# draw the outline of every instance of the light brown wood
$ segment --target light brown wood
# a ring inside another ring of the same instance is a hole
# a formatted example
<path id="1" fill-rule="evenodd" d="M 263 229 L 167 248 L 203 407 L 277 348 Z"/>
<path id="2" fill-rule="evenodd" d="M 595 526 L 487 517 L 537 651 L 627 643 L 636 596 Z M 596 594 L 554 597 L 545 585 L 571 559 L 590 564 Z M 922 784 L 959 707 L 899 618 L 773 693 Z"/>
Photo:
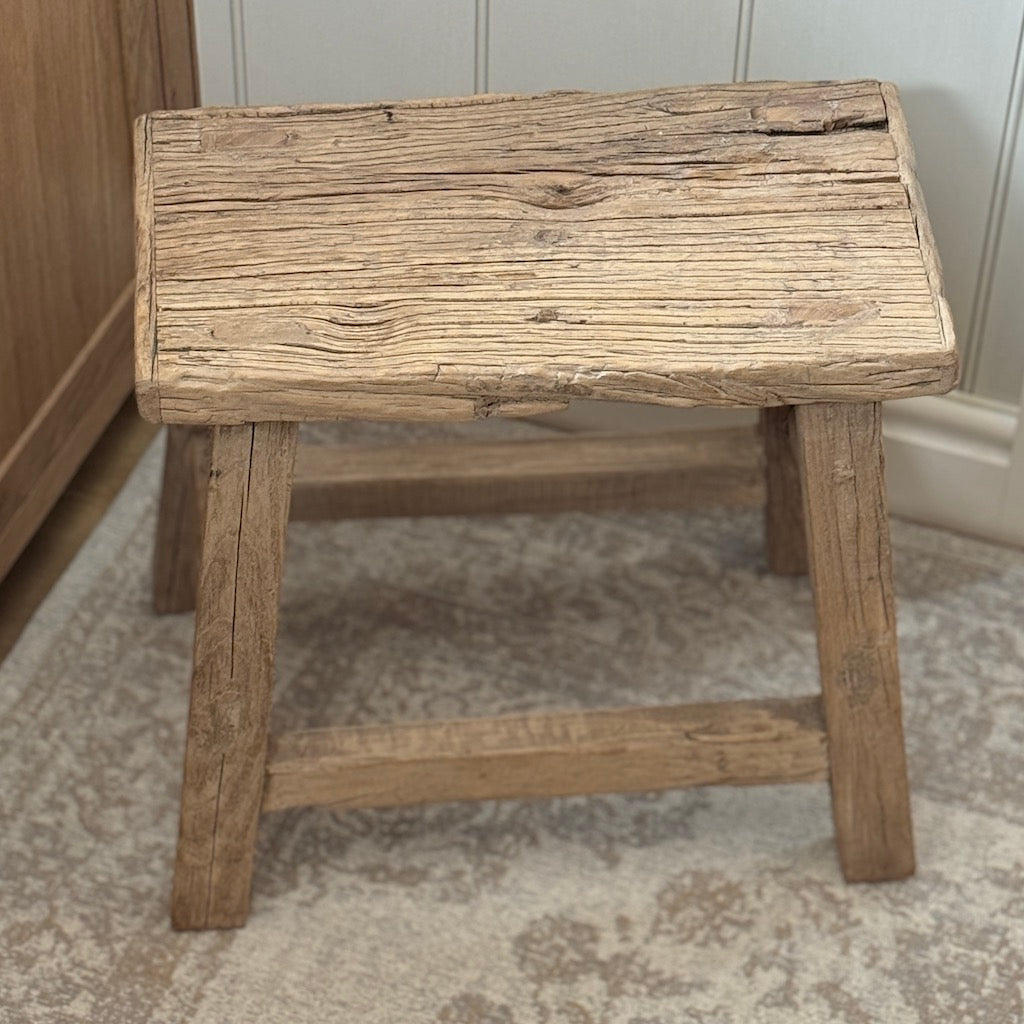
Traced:
<path id="1" fill-rule="evenodd" d="M 197 106 L 199 101 L 198 79 L 195 58 L 193 15 L 191 0 L 117 0 L 129 124 L 138 116 L 149 111 Z"/>
<path id="2" fill-rule="evenodd" d="M 943 292 L 941 263 L 916 170 L 916 160 L 897 86 L 893 83 L 880 83 L 881 93 L 886 109 L 886 116 L 895 151 L 900 180 L 907 192 L 910 211 L 919 240 L 923 265 L 930 284 L 937 319 L 948 346 L 955 347 L 953 320 L 948 302 Z M 950 385 L 951 390 L 959 380 L 959 363 L 957 373 Z"/>
<path id="3" fill-rule="evenodd" d="M 634 435 L 565 435 L 528 441 L 423 443 L 384 445 L 301 446 L 297 456 L 291 518 L 305 520 L 385 516 L 454 515 L 501 513 L 550 513 L 573 510 L 677 508 L 759 504 L 764 493 L 758 447 L 752 430 L 742 429 L 664 432 Z"/>
<path id="4" fill-rule="evenodd" d="M 796 411 L 798 441 L 802 468 L 811 577 L 815 598 L 822 691 L 828 740 L 833 807 L 839 853 L 844 876 L 850 881 L 870 881 L 906 877 L 915 869 L 902 723 L 897 646 L 881 432 L 881 407 L 876 404 L 843 405 L 830 403 L 802 406 Z"/>
<path id="5" fill-rule="evenodd" d="M 614 95 L 572 93 L 331 107 L 210 110 L 154 115 L 139 130 L 139 244 L 138 385 L 145 414 L 173 422 L 203 423 L 271 419 L 467 417 L 511 413 L 576 396 L 655 403 L 766 406 L 822 400 L 865 401 L 949 390 L 958 369 L 955 345 L 944 316 L 937 267 L 920 247 L 924 210 L 910 195 L 912 169 L 896 148 L 879 82 L 745 83 Z"/>
<path id="6" fill-rule="evenodd" d="M 160 504 L 154 550 L 153 577 L 153 602 L 156 613 L 171 613 L 192 610 L 195 606 L 199 575 L 199 564 L 210 460 L 210 430 L 205 428 L 174 427 L 168 429 Z"/>
<path id="7" fill-rule="evenodd" d="M 149 118 L 141 117 L 134 122 L 134 168 L 136 248 L 135 253 L 135 339 L 134 354 L 137 402 L 141 414 L 147 419 L 159 420 L 158 369 L 155 359 L 155 347 L 143 339 L 154 336 L 156 327 L 156 301 L 153 278 L 152 209 L 151 136 Z"/>
<path id="8" fill-rule="evenodd" d="M 765 528 L 768 563 L 773 572 L 782 575 L 801 575 L 806 573 L 808 565 L 799 466 L 795 448 L 796 440 L 795 409 L 791 405 L 761 410 L 760 425 L 765 457 Z"/>
<path id="9" fill-rule="evenodd" d="M 826 779 L 827 765 L 819 697 L 799 699 L 555 713 L 295 732 L 271 740 L 263 807 L 265 811 L 315 804 L 352 808 L 396 806 L 448 800 L 526 798 L 606 792 L 630 792 L 715 784 L 746 785 Z"/>
<path id="10" fill-rule="evenodd" d="M 218 429 L 214 432 L 204 535 L 179 837 L 172 900 L 172 922 L 176 928 L 232 927 L 243 924 L 248 913 L 254 843 L 262 793 L 280 580 L 296 432 L 294 424 L 258 424 Z"/>

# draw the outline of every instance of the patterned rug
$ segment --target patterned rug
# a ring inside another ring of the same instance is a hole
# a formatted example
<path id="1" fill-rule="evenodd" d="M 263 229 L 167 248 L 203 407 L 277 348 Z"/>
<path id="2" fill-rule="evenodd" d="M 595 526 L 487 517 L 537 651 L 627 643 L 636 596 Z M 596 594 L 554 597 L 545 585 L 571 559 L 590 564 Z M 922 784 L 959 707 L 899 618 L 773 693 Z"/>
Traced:
<path id="1" fill-rule="evenodd" d="M 167 921 L 191 645 L 191 617 L 151 614 L 149 570 L 160 452 L 154 447 L 0 670 L 0 1016 L 3 1022 L 444 1022 L 448 1024 L 759 1022 L 1018 1022 L 1024 1011 L 1024 554 L 900 522 L 893 528 L 919 873 L 908 882 L 847 887 L 837 869 L 824 784 L 351 812 L 287 811 L 261 820 L 251 921 L 234 932 L 174 934 Z M 807 583 L 767 574 L 757 511 L 350 522 L 295 525 L 289 534 L 274 722 L 276 728 L 554 708 L 810 693 L 816 688 L 812 608 Z M 386 440 L 385 427 L 354 426 L 348 434 Z M 483 424 L 484 433 L 537 430 L 529 425 Z"/>

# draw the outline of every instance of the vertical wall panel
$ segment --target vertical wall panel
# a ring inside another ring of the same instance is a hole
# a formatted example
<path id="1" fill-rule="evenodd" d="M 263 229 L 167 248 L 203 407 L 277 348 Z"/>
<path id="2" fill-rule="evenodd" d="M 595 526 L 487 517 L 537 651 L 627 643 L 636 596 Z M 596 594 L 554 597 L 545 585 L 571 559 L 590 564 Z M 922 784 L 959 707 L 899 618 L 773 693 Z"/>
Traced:
<path id="1" fill-rule="evenodd" d="M 474 92 L 475 0 L 288 0 L 244 0 L 244 35 L 249 103 L 342 102 L 451 95 Z"/>
<path id="2" fill-rule="evenodd" d="M 200 101 L 206 105 L 231 105 L 242 101 L 243 97 L 236 96 L 232 36 L 232 0 L 193 0 L 196 38 L 196 56 L 199 70 L 200 90 Z"/>
<path id="3" fill-rule="evenodd" d="M 1017 124 L 1008 198 L 1002 218 L 989 303 L 979 346 L 974 387 L 978 393 L 1014 403 L 1018 402 L 1024 383 L 1024 124 Z"/>
<path id="4" fill-rule="evenodd" d="M 757 0 L 754 10 L 749 78 L 810 78 L 814 79 L 867 76 L 893 80 L 900 86 L 918 158 L 919 170 L 946 274 L 947 288 L 961 341 L 966 343 L 1004 119 L 1012 80 L 1021 15 L 1021 0 L 988 0 L 982 5 L 966 5 L 958 0 L 860 0 L 856 3 L 813 3 L 806 0 Z"/>
<path id="5" fill-rule="evenodd" d="M 616 0 L 490 0 L 489 90 L 494 91 L 541 91 L 554 88 L 625 89 L 703 81 L 727 81 L 732 79 L 739 3 L 714 0 L 635 0 L 629 4 Z"/>

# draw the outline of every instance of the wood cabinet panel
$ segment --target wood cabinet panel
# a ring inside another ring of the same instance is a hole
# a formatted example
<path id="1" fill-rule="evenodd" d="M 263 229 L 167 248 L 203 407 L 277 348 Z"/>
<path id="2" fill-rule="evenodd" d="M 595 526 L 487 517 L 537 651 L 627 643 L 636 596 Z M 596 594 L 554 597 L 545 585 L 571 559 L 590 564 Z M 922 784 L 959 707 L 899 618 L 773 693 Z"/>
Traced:
<path id="1" fill-rule="evenodd" d="M 0 277 L 0 376 L 4 395 L 0 407 L 0 451 L 9 451 L 132 275 L 131 165 L 117 11 L 108 0 L 84 0 L 71 5 L 4 3 L 0 41 L 0 95 L 18 99 L 5 107 L 5 144 L 0 150 L 0 176 L 4 199 L 4 230 L 0 233 L 3 273 Z"/>
<path id="2" fill-rule="evenodd" d="M 74 4 L 37 4 L 0 0 L 0 94 L 13 100 L 4 105 L 4 145 L 0 149 L 0 186 L 3 196 L 3 229 L 0 233 L 0 577 L 9 568 L 132 387 L 130 299 L 133 273 L 132 163 L 130 121 L 138 113 L 156 106 L 195 102 L 189 0 L 79 0 Z"/>

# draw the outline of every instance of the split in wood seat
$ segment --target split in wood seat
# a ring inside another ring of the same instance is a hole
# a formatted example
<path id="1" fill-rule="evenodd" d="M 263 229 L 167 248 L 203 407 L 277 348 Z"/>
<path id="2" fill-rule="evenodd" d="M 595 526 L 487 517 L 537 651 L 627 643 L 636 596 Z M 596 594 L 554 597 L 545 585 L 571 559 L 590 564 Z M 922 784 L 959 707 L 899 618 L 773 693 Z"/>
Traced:
<path id="1" fill-rule="evenodd" d="M 143 413 L 172 427 L 157 548 L 156 593 L 160 610 L 189 608 L 198 589 L 195 653 L 172 920 L 183 929 L 240 925 L 248 913 L 254 840 L 260 811 L 297 805 L 380 806 L 432 801 L 830 779 L 842 871 L 849 880 L 900 878 L 914 867 L 902 729 L 880 425 L 881 401 L 950 390 L 959 365 L 940 272 L 895 88 L 872 81 L 828 83 L 748 83 L 613 94 L 562 93 L 345 106 L 175 111 L 144 116 L 137 125 L 138 292 L 137 393 Z M 822 696 L 662 708 L 578 712 L 267 735 L 281 566 L 287 518 L 643 507 L 758 500 L 763 494 L 771 568 L 811 576 L 817 613 Z M 403 447 L 372 459 L 355 449 L 295 452 L 298 421 L 338 419 L 463 419 L 551 411 L 578 397 L 675 405 L 743 406 L 762 409 L 762 451 L 731 433 L 612 438 L 573 437 L 523 444 Z"/>

